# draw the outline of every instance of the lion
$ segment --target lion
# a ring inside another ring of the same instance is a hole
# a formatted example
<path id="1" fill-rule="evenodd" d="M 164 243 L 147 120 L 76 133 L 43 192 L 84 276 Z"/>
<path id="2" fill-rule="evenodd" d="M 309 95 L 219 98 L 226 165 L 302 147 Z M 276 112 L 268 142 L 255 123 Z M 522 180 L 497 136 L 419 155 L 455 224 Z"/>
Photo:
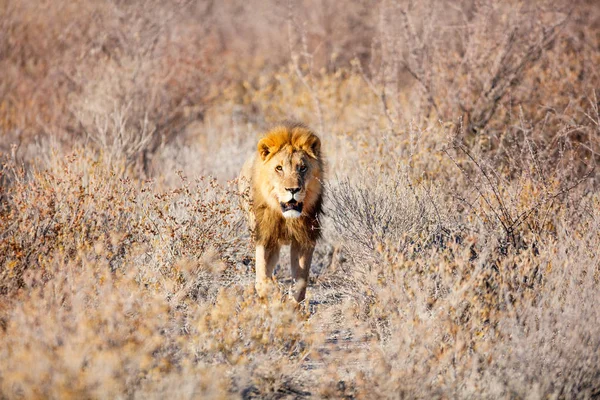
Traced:
<path id="1" fill-rule="evenodd" d="M 257 150 L 245 163 L 240 174 L 239 185 L 240 192 L 245 193 L 243 204 L 246 212 L 249 227 L 256 245 L 256 278 L 255 287 L 259 297 L 265 297 L 275 267 L 279 259 L 281 245 L 290 245 L 292 283 L 291 294 L 297 303 L 302 302 L 305 298 L 313 252 L 321 233 L 319 217 L 322 212 L 323 186 L 323 164 L 320 139 L 304 124 L 293 122 L 284 122 L 268 131 L 257 144 Z"/>

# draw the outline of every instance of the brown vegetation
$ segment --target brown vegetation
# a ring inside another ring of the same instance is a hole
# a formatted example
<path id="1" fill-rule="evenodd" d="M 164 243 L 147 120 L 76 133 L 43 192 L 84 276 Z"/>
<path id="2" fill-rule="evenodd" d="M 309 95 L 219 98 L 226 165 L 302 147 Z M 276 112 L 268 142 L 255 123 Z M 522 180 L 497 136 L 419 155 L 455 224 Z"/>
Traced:
<path id="1" fill-rule="evenodd" d="M 600 263 L 600 200 L 596 168 L 600 158 L 600 71 L 600 10 L 594 1 L 325 1 L 66 1 L 0 0 L 0 301 L 0 398 L 228 398 L 594 398 L 600 395 Z M 288 117 L 308 123 L 321 138 L 328 176 L 322 239 L 316 247 L 307 300 L 299 311 L 287 298 L 287 257 L 276 271 L 280 282 L 265 302 L 254 295 L 252 246 L 233 181 L 265 128 Z"/>

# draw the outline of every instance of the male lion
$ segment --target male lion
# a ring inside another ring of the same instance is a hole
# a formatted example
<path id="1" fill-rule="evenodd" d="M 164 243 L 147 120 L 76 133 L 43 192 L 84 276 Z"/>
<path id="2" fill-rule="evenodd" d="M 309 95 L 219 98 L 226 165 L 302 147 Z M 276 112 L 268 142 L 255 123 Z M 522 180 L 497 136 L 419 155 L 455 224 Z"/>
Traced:
<path id="1" fill-rule="evenodd" d="M 247 212 L 249 226 L 256 244 L 256 289 L 259 296 L 264 297 L 266 293 L 268 284 L 278 260 L 281 245 L 291 245 L 291 270 L 293 281 L 292 294 L 297 302 L 304 301 L 312 257 L 315 244 L 320 235 L 319 215 L 322 208 L 322 194 L 323 162 L 321 157 L 320 140 L 309 128 L 302 124 L 286 122 L 271 129 L 258 143 L 256 153 L 246 161 L 240 175 L 239 188 L 242 193 L 247 193 L 250 201 L 243 204 Z"/>

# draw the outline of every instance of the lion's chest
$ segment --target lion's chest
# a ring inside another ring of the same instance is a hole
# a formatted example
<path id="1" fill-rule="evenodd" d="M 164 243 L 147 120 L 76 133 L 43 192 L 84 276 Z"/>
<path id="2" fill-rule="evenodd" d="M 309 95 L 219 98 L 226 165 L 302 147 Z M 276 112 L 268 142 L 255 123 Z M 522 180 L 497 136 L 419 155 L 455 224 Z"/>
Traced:
<path id="1" fill-rule="evenodd" d="M 317 216 L 303 216 L 299 218 L 289 219 L 284 218 L 282 214 L 267 207 L 261 207 L 255 210 L 256 220 L 256 227 L 255 238 L 257 243 L 275 245 L 287 245 L 294 241 L 303 244 L 314 244 L 319 235 Z"/>

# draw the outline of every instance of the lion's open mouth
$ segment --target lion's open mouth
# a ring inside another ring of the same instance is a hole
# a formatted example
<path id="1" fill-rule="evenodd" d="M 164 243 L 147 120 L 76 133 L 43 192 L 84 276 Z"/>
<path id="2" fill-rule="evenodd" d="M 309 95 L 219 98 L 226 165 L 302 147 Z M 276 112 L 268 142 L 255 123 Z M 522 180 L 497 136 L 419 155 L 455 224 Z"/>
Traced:
<path id="1" fill-rule="evenodd" d="M 281 202 L 280 204 L 282 211 L 282 213 L 286 214 L 286 212 L 291 212 L 288 214 L 295 214 L 296 211 L 299 214 L 301 214 L 303 206 L 303 203 L 297 201 L 293 199 L 292 200 L 286 203 Z"/>

